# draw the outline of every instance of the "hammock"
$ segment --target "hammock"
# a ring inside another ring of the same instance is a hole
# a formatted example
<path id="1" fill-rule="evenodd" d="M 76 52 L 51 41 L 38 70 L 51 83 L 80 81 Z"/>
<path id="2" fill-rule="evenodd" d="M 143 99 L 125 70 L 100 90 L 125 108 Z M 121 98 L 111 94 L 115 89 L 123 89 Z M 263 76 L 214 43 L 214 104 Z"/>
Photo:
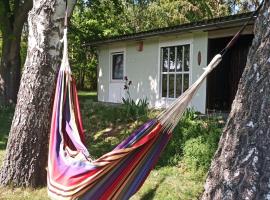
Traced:
<path id="1" fill-rule="evenodd" d="M 78 198 L 87 200 L 91 199 L 95 200 L 100 199 L 129 199 L 141 186 L 155 165 L 161 153 L 172 135 L 172 131 L 176 125 L 195 93 L 211 70 L 218 65 L 221 60 L 221 54 L 217 55 L 206 68 L 204 72 L 198 80 L 155 119 L 148 121 L 110 152 L 95 160 L 89 159 L 89 153 L 85 145 L 85 141 L 77 92 L 74 79 L 71 75 L 70 65 L 68 61 L 67 40 L 67 29 L 65 29 L 63 38 L 64 42 L 63 58 L 58 76 L 53 109 L 49 147 L 47 186 L 49 196 L 53 199 L 74 199 Z"/>
<path id="2" fill-rule="evenodd" d="M 254 12 L 252 16 L 221 52 L 214 57 L 201 76 L 190 87 L 156 118 L 149 121 L 133 132 L 130 136 L 108 153 L 95 160 L 91 160 L 89 153 L 85 145 L 85 140 L 75 81 L 72 76 L 68 59 L 67 42 L 67 10 L 66 10 L 64 34 L 63 39 L 64 45 L 62 61 L 58 76 L 53 108 L 49 146 L 48 162 L 47 185 L 49 197 L 53 199 L 65 199 L 106 200 L 110 199 L 121 200 L 129 199 L 134 194 L 138 191 L 157 162 L 158 159 L 172 135 L 172 132 L 192 98 L 207 76 L 220 62 L 224 54 L 233 46 L 248 23 L 258 12 L 262 5 L 262 2 L 258 9 Z"/>

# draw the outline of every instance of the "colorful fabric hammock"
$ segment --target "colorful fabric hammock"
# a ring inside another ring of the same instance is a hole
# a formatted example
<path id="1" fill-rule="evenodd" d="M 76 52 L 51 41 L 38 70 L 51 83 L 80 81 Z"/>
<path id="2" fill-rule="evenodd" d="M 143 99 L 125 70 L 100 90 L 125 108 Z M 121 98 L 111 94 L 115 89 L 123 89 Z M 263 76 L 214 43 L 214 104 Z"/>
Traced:
<path id="1" fill-rule="evenodd" d="M 68 61 L 67 42 L 67 29 L 65 29 L 63 38 L 64 42 L 63 58 L 58 77 L 54 101 L 49 145 L 48 168 L 47 184 L 49 196 L 53 199 L 78 199 L 95 200 L 102 199 L 106 200 L 111 199 L 118 199 L 116 200 L 128 199 L 140 188 L 155 165 L 161 153 L 172 135 L 172 131 L 176 125 L 195 93 L 211 70 L 218 65 L 221 60 L 221 55 L 218 54 L 207 67 L 199 79 L 187 90 L 169 107 L 162 112 L 158 117 L 147 122 L 116 147 L 110 152 L 95 160 L 89 159 L 89 153 L 85 145 L 85 141 L 77 92 L 74 79 L 71 75 L 70 66 Z"/>

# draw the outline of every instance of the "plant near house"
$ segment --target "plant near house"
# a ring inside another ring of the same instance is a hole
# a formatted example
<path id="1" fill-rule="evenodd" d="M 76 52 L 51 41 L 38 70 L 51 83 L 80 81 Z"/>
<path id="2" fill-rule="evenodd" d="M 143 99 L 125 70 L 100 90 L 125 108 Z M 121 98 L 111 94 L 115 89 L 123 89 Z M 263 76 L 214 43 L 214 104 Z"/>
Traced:
<path id="1" fill-rule="evenodd" d="M 125 90 L 127 95 L 127 99 L 131 99 L 130 92 L 129 90 L 132 83 L 132 81 L 127 79 L 129 78 L 126 76 L 124 78 L 125 83 L 124 84 L 124 90 Z"/>
<path id="2" fill-rule="evenodd" d="M 122 100 L 123 102 L 124 112 L 127 118 L 132 120 L 136 120 L 139 118 L 146 117 L 148 112 L 148 106 L 149 104 L 147 98 L 143 99 L 138 99 L 140 100 L 136 103 L 131 97 L 130 92 L 130 87 L 132 83 L 132 81 L 127 79 L 129 78 L 126 75 L 124 78 L 125 82 L 124 85 L 124 89 L 126 93 L 126 98 L 123 97 Z"/>
<path id="3" fill-rule="evenodd" d="M 210 165 L 212 157 L 218 146 L 218 142 L 224 125 L 224 121 L 219 117 L 201 117 L 193 108 L 187 109 L 177 127 L 175 128 L 173 136 L 166 148 L 159 162 L 158 166 L 162 167 L 165 166 L 172 166 L 179 165 L 190 171 L 200 171 L 204 173 L 206 172 Z"/>

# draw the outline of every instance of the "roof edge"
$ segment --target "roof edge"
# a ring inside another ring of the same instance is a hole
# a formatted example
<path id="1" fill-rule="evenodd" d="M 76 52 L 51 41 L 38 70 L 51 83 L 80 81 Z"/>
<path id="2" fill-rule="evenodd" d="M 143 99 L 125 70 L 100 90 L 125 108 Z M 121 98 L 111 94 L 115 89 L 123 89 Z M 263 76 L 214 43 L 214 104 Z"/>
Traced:
<path id="1" fill-rule="evenodd" d="M 204 20 L 199 21 L 190 23 L 186 23 L 174 26 L 167 27 L 154 29 L 146 31 L 135 33 L 116 36 L 107 38 L 103 38 L 99 40 L 95 40 L 91 41 L 84 45 L 85 46 L 97 46 L 115 42 L 126 41 L 137 40 L 141 40 L 147 38 L 166 34 L 181 33 L 198 30 L 206 30 L 212 28 L 229 25 L 230 24 L 243 23 L 248 20 L 252 16 L 253 12 L 249 12 L 247 13 L 227 16 L 210 19 Z M 256 16 L 255 16 L 251 22 L 250 25 L 254 23 Z"/>

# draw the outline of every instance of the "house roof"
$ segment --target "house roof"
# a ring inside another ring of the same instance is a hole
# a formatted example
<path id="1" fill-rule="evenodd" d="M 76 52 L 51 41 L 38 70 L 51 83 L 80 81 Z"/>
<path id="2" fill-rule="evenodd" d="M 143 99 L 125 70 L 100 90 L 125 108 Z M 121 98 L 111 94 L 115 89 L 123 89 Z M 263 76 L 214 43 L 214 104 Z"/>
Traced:
<path id="1" fill-rule="evenodd" d="M 205 20 L 189 23 L 181 24 L 174 26 L 167 27 L 154 29 L 146 31 L 135 33 L 122 35 L 96 40 L 91 41 L 84 46 L 97 46 L 110 43 L 122 41 L 135 40 L 141 40 L 149 37 L 158 36 L 166 34 L 179 33 L 183 33 L 193 31 L 203 31 L 216 30 L 226 28 L 240 27 L 241 26 L 252 16 L 253 12 L 250 12 L 246 13 L 221 17 Z M 250 21 L 250 25 L 254 24 L 255 18 L 254 16 L 253 20 Z"/>

